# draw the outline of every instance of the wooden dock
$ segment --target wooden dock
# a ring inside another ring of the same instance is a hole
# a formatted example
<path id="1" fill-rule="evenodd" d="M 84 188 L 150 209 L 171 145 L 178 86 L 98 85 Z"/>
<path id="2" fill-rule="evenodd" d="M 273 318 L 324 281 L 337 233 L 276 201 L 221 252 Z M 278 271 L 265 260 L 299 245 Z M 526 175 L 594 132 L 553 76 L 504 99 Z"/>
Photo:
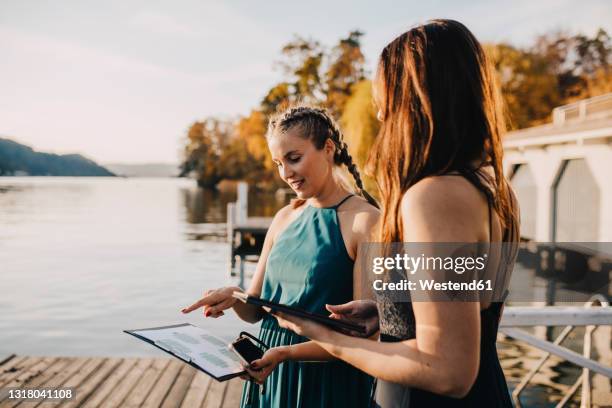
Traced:
<path id="1" fill-rule="evenodd" d="M 175 359 L 161 358 L 65 357 L 35 357 L 11 356 L 0 363 L 0 389 L 15 388 L 26 389 L 39 388 L 73 388 L 76 397 L 71 400 L 21 401 L 8 399 L 6 393 L 0 394 L 0 408 L 17 407 L 21 408 L 46 407 L 101 407 L 105 408 L 122 407 L 155 407 L 174 408 L 179 407 L 226 408 L 239 406 L 243 383 L 239 378 L 224 382 L 218 382 L 194 368 Z"/>

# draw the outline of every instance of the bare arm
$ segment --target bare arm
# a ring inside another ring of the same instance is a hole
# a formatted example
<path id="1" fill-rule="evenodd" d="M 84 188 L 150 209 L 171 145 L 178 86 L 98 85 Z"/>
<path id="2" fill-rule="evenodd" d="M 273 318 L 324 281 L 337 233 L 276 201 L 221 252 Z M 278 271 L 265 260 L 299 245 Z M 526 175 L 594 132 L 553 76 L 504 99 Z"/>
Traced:
<path id="1" fill-rule="evenodd" d="M 431 308 L 432 303 L 420 303 L 422 309 L 430 308 L 428 319 L 434 324 L 421 323 L 417 325 L 417 339 L 394 343 L 384 343 L 369 339 L 353 337 L 329 330 L 320 331 L 310 337 L 332 355 L 352 365 L 377 378 L 455 397 L 461 397 L 470 389 L 477 371 L 478 359 L 473 359 L 466 366 L 466 356 L 472 356 L 479 353 L 479 344 L 476 340 L 479 335 L 479 319 L 465 319 L 466 314 L 478 315 L 478 305 L 474 303 L 453 304 L 449 303 L 439 303 L 437 307 Z M 443 335 L 441 324 L 433 322 L 451 319 L 460 322 L 459 326 L 460 330 L 453 336 Z M 416 318 L 422 320 L 423 314 L 415 311 Z M 465 340 L 461 341 L 460 336 L 464 336 Z"/>
<path id="2" fill-rule="evenodd" d="M 205 316 L 215 318 L 223 315 L 223 309 L 233 308 L 237 315 L 243 320 L 250 323 L 254 323 L 262 319 L 264 312 L 260 307 L 241 302 L 232 297 L 233 291 L 245 292 L 250 295 L 259 297 L 261 294 L 267 260 L 274 243 L 274 238 L 279 230 L 285 227 L 292 213 L 292 209 L 288 206 L 280 210 L 275 216 L 267 232 L 262 249 L 253 278 L 249 287 L 246 291 L 237 286 L 224 287 L 219 289 L 206 291 L 203 297 L 190 306 L 183 309 L 182 313 L 188 313 L 203 307 Z"/>
<path id="3" fill-rule="evenodd" d="M 308 341 L 303 343 L 287 346 L 280 346 L 282 359 L 284 361 L 324 361 L 335 360 L 336 358 L 320 345 L 313 341 Z"/>

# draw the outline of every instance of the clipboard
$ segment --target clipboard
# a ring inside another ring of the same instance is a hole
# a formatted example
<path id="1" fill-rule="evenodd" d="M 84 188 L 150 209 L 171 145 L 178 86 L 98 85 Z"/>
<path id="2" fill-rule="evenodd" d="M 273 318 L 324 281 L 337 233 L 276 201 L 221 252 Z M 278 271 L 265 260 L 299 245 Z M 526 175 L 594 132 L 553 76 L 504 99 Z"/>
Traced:
<path id="1" fill-rule="evenodd" d="M 203 372 L 219 382 L 227 381 L 246 372 L 235 354 L 230 350 L 225 340 L 210 334 L 206 330 L 188 323 L 174 325 L 132 330 L 124 330 L 124 332 L 154 346 L 178 359 Z"/>
<path id="2" fill-rule="evenodd" d="M 232 296 L 246 303 L 270 309 L 270 312 L 278 311 L 298 317 L 312 320 L 327 326 L 335 330 L 339 331 L 343 330 L 348 331 L 354 331 L 364 335 L 366 334 L 366 328 L 360 325 L 332 318 L 322 315 L 309 312 L 299 308 L 281 304 L 256 297 L 248 295 L 242 292 L 234 291 Z"/>

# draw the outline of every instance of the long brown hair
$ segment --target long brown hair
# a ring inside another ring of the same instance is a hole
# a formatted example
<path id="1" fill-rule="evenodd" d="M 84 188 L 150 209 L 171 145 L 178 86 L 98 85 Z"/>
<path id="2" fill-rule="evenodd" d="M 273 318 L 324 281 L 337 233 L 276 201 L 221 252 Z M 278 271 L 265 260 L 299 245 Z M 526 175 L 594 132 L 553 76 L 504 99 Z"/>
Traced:
<path id="1" fill-rule="evenodd" d="M 501 98 L 494 71 L 477 39 L 463 24 L 452 20 L 435 20 L 420 25 L 399 36 L 385 47 L 380 55 L 377 77 L 374 83 L 375 99 L 382 115 L 382 124 L 367 164 L 367 171 L 373 175 L 381 193 L 382 215 L 379 239 L 383 242 L 401 241 L 403 234 L 400 205 L 404 193 L 414 184 L 427 177 L 470 169 L 474 161 L 489 162 L 494 169 L 495 177 L 491 182 L 493 206 L 504 226 L 510 225 L 514 219 L 508 185 L 503 174 L 501 137 L 505 129 Z"/>
<path id="2" fill-rule="evenodd" d="M 304 105 L 296 105 L 279 112 L 270 119 L 268 126 L 268 136 L 275 134 L 284 134 L 294 129 L 299 129 L 299 135 L 304 138 L 312 141 L 315 147 L 319 150 L 323 149 L 327 139 L 331 139 L 336 148 L 334 156 L 334 165 L 345 165 L 348 171 L 352 175 L 359 193 L 363 197 L 373 206 L 378 207 L 378 203 L 364 188 L 360 173 L 349 152 L 347 143 L 343 140 L 343 135 L 338 126 L 329 113 L 325 109 Z M 294 200 L 294 206 L 298 206 L 302 204 L 304 200 Z"/>

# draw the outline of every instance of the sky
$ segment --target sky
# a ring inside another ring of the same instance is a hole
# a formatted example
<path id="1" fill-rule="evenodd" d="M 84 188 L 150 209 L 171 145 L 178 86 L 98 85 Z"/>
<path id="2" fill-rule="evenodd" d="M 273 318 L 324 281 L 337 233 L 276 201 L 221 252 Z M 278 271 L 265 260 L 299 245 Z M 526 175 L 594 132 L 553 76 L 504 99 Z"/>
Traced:
<path id="1" fill-rule="evenodd" d="M 329 48 L 355 28 L 365 31 L 362 47 L 371 72 L 380 51 L 387 43 L 413 25 L 434 18 L 453 18 L 466 24 L 482 42 L 508 42 L 521 47 L 530 44 L 537 35 L 556 30 L 567 30 L 592 35 L 600 26 L 612 33 L 612 2 L 608 0 L 551 0 L 475 1 L 440 0 L 420 1 L 250 1 L 246 0 L 226 1 L 186 0 L 177 1 L 131 0 L 116 1 L 70 0 L 54 1 L 0 0 L 0 136 L 26 144 L 37 150 L 58 153 L 79 153 L 101 163 L 177 163 L 187 128 L 194 121 L 210 116 L 233 118 L 244 115 L 257 106 L 270 87 L 282 79 L 282 74 L 273 64 L 280 59 L 280 48 L 296 35 L 317 40 Z"/>

